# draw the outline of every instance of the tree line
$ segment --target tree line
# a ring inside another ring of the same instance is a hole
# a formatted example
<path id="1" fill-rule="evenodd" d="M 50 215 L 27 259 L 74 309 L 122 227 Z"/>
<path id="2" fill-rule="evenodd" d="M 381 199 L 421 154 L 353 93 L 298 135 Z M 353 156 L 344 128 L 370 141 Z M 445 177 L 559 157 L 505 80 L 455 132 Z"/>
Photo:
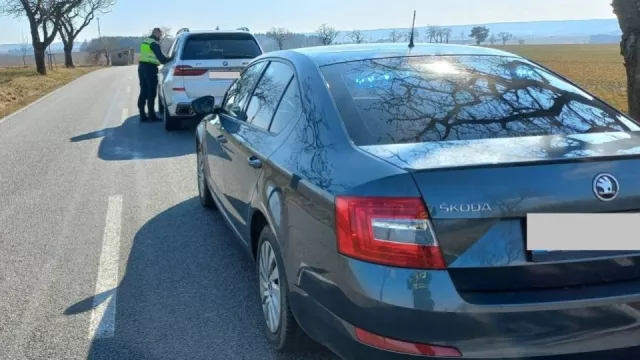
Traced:
<path id="1" fill-rule="evenodd" d="M 48 46 L 59 36 L 63 43 L 66 67 L 74 67 L 73 58 L 73 48 L 79 34 L 99 15 L 110 11 L 116 0 L 4 0 L 0 5 L 0 15 L 8 16 L 21 19 L 25 18 L 29 21 L 31 43 L 37 72 L 45 76 L 47 72 L 45 57 L 45 52 Z"/>
<path id="2" fill-rule="evenodd" d="M 367 36 L 364 31 L 356 29 L 351 31 L 343 32 L 328 24 L 322 24 L 313 34 L 296 33 L 284 27 L 274 27 L 263 33 L 254 33 L 261 46 L 267 51 L 336 44 L 353 43 L 357 44 L 375 42 L 408 42 L 411 30 L 392 29 L 385 37 L 374 40 Z M 83 42 L 80 47 L 80 51 L 98 54 L 104 53 L 108 62 L 109 49 L 126 48 L 134 48 L 137 52 L 141 41 L 149 35 L 145 33 L 140 36 L 120 36 L 96 38 Z M 414 38 L 418 41 L 433 43 L 449 43 L 453 38 L 453 32 L 451 28 L 436 26 L 429 26 L 421 33 L 417 28 L 414 32 Z M 504 44 L 515 39 L 513 34 L 506 32 L 491 34 L 489 29 L 485 27 L 475 27 L 468 36 L 475 39 L 478 45 L 488 40 L 493 44 L 499 40 Z M 172 28 L 161 27 L 165 36 L 162 41 L 163 50 L 167 52 L 173 40 Z M 465 37 L 464 32 L 460 37 Z M 520 43 L 524 43 L 523 39 Z"/>
<path id="3" fill-rule="evenodd" d="M 386 38 L 378 39 L 374 41 L 361 30 L 355 29 L 344 34 L 348 43 L 387 42 L 405 42 L 409 40 L 411 30 L 404 30 L 394 29 L 389 32 Z M 476 26 L 471 31 L 469 37 L 475 39 L 477 46 L 489 40 L 493 46 L 496 42 L 501 41 L 503 45 L 512 40 L 517 40 L 519 44 L 524 44 L 524 39 L 517 39 L 512 33 L 506 32 L 501 32 L 494 35 L 486 26 Z M 272 40 L 277 45 L 277 49 L 283 49 L 299 47 L 301 34 L 296 34 L 283 27 L 274 27 L 264 34 L 258 34 Z M 414 39 L 431 43 L 449 43 L 453 36 L 453 30 L 450 28 L 432 25 L 427 27 L 422 34 L 418 29 L 414 30 Z M 311 41 L 307 40 L 306 43 L 313 45 L 330 45 L 335 43 L 340 33 L 337 29 L 327 24 L 323 24 L 316 31 L 314 35 L 307 36 Z M 465 37 L 465 33 L 461 33 L 461 38 Z"/>

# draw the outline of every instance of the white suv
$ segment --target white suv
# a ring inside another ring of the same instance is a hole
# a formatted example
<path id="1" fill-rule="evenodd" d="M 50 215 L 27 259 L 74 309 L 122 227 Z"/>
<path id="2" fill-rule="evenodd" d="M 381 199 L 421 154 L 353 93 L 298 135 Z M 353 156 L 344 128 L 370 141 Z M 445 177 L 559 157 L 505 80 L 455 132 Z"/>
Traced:
<path id="1" fill-rule="evenodd" d="M 218 104 L 221 100 L 233 81 L 237 78 L 244 67 L 254 58 L 262 54 L 263 50 L 254 35 L 245 28 L 236 30 L 230 30 L 191 31 L 187 29 L 180 30 L 169 50 L 168 57 L 174 57 L 172 61 L 162 66 L 159 71 L 159 87 L 158 91 L 159 109 L 163 114 L 165 129 L 169 131 L 180 129 L 182 120 L 197 118 L 191 106 L 191 101 L 208 94 L 214 96 Z"/>

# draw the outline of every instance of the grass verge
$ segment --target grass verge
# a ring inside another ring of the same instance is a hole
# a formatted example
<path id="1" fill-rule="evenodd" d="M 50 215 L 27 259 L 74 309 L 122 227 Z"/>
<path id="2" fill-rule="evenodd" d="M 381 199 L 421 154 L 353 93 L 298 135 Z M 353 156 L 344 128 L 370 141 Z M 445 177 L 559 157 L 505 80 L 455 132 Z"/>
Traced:
<path id="1" fill-rule="evenodd" d="M 72 81 L 83 75 L 102 67 L 78 67 L 74 69 L 59 68 L 48 71 L 46 76 L 41 76 L 36 73 L 35 67 L 13 67 L 9 68 L 0 68 L 0 119 L 35 101 L 39 98 Z"/>

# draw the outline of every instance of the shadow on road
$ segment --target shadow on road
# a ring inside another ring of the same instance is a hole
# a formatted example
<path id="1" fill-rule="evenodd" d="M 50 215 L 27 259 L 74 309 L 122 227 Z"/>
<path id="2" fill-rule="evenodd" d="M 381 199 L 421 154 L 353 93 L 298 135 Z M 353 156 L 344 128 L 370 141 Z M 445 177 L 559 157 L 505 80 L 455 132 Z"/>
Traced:
<path id="1" fill-rule="evenodd" d="M 266 342 L 262 332 L 262 315 L 256 290 L 254 265 L 219 215 L 203 209 L 198 198 L 192 198 L 164 211 L 146 223 L 136 234 L 121 283 L 117 288 L 116 305 L 115 338 L 97 339 L 91 344 L 88 359 L 245 359 L 249 360 L 288 359 L 336 359 L 325 350 L 319 353 L 284 356 L 275 354 Z M 93 296 L 70 306 L 64 313 L 70 315 L 90 312 L 94 304 Z M 111 290 L 96 296 L 97 302 L 114 301 Z"/>
<path id="2" fill-rule="evenodd" d="M 166 131 L 162 122 L 140 123 L 138 114 L 128 118 L 119 126 L 107 128 L 76 136 L 70 139 L 72 143 L 102 138 L 98 152 L 98 157 L 103 160 L 110 161 L 116 161 L 178 157 L 194 153 L 195 147 L 193 126 L 185 126 L 183 131 L 170 132 Z"/>

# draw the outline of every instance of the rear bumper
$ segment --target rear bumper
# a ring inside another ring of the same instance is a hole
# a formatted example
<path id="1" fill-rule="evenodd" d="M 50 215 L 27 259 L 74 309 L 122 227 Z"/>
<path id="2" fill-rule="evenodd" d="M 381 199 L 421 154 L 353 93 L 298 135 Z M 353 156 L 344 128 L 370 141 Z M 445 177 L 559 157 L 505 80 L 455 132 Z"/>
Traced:
<path id="1" fill-rule="evenodd" d="M 608 359 L 615 354 L 620 359 L 640 358 L 640 296 L 607 298 L 596 301 L 554 302 L 512 305 L 506 294 L 502 305 L 474 305 L 464 300 L 455 289 L 446 271 L 420 271 L 390 268 L 347 259 L 344 268 L 348 275 L 341 277 L 339 284 L 310 269 L 301 270 L 291 298 L 292 308 L 300 324 L 310 336 L 331 349 L 345 359 L 416 359 L 416 357 L 379 350 L 362 343 L 355 338 L 354 326 L 385 337 L 413 343 L 422 343 L 455 348 L 462 353 L 463 358 L 476 359 L 521 359 L 553 356 L 560 359 Z"/>
<path id="2" fill-rule="evenodd" d="M 173 91 L 171 96 L 166 96 L 165 98 L 167 109 L 172 117 L 180 117 L 187 118 L 196 116 L 191 106 L 192 101 L 196 99 L 190 97 L 183 91 Z M 220 105 L 222 99 L 224 94 L 220 95 L 212 94 L 215 98 L 216 102 L 216 105 Z"/>

